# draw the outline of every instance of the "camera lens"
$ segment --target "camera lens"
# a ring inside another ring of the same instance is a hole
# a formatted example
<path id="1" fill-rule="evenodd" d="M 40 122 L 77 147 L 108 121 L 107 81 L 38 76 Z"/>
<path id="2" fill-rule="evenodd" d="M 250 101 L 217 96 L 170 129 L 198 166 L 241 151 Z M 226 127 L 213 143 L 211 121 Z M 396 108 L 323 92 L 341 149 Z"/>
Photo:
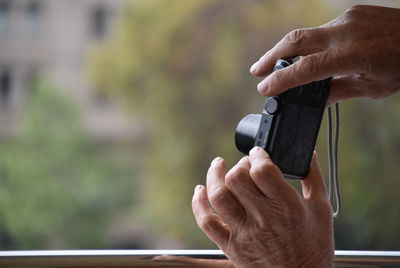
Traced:
<path id="1" fill-rule="evenodd" d="M 253 148 L 260 125 L 262 116 L 261 114 L 251 114 L 244 117 L 239 123 L 236 129 L 235 136 L 235 143 L 238 150 L 244 154 L 248 154 L 251 149 Z"/>

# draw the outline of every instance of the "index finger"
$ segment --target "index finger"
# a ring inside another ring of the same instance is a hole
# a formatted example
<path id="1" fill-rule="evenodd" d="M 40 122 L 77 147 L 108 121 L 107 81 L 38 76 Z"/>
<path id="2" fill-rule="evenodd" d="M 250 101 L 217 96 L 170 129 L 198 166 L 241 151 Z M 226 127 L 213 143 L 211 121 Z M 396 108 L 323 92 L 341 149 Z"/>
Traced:
<path id="1" fill-rule="evenodd" d="M 257 88 L 260 93 L 267 96 L 277 95 L 291 88 L 309 83 L 313 81 L 321 80 L 336 75 L 345 75 L 353 73 L 361 73 L 364 71 L 357 66 L 357 54 L 360 52 L 348 50 L 344 54 L 339 47 L 338 49 L 331 49 L 318 53 L 302 57 L 295 63 L 285 68 L 274 72 L 258 84 Z"/>
<path id="2" fill-rule="evenodd" d="M 250 71 L 253 75 L 260 76 L 264 76 L 272 72 L 274 66 L 277 60 L 297 56 L 303 56 L 322 51 L 328 46 L 328 36 L 326 28 L 318 27 L 314 28 L 309 28 L 297 29 L 289 33 L 281 40 L 257 62 L 251 67 Z"/>

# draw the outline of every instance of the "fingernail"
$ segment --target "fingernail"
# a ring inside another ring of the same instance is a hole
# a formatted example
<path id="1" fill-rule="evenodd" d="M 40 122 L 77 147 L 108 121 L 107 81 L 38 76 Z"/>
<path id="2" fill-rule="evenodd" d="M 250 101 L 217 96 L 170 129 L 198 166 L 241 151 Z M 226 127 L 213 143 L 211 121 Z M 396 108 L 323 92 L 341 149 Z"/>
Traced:
<path id="1" fill-rule="evenodd" d="M 253 147 L 249 153 L 250 154 L 256 153 L 257 152 L 261 150 L 262 148 L 258 146 L 254 146 L 256 147 Z"/>
<path id="2" fill-rule="evenodd" d="M 212 165 L 216 164 L 222 160 L 222 158 L 221 157 L 217 157 L 211 162 L 211 166 Z"/>
<path id="3" fill-rule="evenodd" d="M 197 185 L 195 188 L 195 192 L 194 190 L 195 193 L 198 192 L 203 189 L 204 186 L 202 185 Z"/>
<path id="4" fill-rule="evenodd" d="M 258 67 L 259 61 L 255 62 L 252 66 L 251 65 L 250 72 L 254 74 L 256 71 Z"/>
<path id="5" fill-rule="evenodd" d="M 260 82 L 257 86 L 257 90 L 258 90 L 260 94 L 265 95 L 268 93 L 268 85 L 266 79 L 264 79 L 264 80 Z"/>

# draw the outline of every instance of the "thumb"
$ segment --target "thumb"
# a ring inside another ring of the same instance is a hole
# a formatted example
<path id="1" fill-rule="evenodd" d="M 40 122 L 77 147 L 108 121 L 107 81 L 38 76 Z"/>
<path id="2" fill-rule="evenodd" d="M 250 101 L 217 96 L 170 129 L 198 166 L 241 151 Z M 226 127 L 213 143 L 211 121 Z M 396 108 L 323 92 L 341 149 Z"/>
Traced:
<path id="1" fill-rule="evenodd" d="M 315 150 L 312 159 L 310 170 L 308 175 L 305 179 L 301 181 L 303 196 L 307 199 L 312 199 L 318 197 L 328 198 L 327 197 L 327 192 L 324 179 L 318 160 Z"/>
<path id="2" fill-rule="evenodd" d="M 357 75 L 351 74 L 353 75 L 347 75 L 333 78 L 331 84 L 330 92 L 329 97 L 327 101 L 327 107 L 334 103 L 344 100 L 363 97 L 367 97 L 367 90 L 370 86 L 371 82 L 360 79 Z"/>

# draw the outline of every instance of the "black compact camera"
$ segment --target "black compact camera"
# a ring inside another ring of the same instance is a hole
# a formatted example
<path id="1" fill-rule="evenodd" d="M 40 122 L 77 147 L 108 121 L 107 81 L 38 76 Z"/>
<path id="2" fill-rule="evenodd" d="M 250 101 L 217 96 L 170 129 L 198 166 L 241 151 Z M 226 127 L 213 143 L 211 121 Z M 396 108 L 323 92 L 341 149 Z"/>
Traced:
<path id="1" fill-rule="evenodd" d="M 235 134 L 235 140 L 236 146 L 240 152 L 247 154 L 255 146 L 259 146 L 265 149 L 270 155 L 272 160 L 282 171 L 286 178 L 295 179 L 300 179 L 305 178 L 308 174 L 313 153 L 329 92 L 331 77 L 320 81 L 315 81 L 308 84 L 289 89 L 280 95 L 266 98 L 263 109 L 262 114 L 251 114 L 244 117 L 238 124 Z M 274 71 L 284 68 L 294 63 L 294 59 L 277 60 Z"/>

